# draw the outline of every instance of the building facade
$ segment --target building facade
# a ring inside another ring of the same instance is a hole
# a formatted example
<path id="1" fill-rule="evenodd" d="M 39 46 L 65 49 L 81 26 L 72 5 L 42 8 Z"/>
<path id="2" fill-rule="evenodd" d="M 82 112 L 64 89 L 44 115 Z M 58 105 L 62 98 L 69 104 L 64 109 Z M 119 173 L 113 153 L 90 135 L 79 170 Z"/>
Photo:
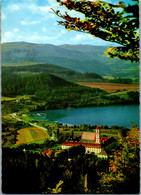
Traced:
<path id="1" fill-rule="evenodd" d="M 104 146 L 106 145 L 106 141 L 108 144 L 108 141 L 112 138 L 105 137 L 101 137 L 101 134 L 99 126 L 97 126 L 96 131 L 96 133 L 88 132 L 83 132 L 81 136 L 81 140 L 79 141 L 75 141 L 69 140 L 71 141 L 66 141 L 63 143 L 62 144 L 62 149 L 67 149 L 71 147 L 76 146 L 80 144 L 85 147 L 85 153 L 87 154 L 91 154 L 93 153 L 97 155 L 98 157 L 107 158 L 108 156 L 104 150 Z"/>

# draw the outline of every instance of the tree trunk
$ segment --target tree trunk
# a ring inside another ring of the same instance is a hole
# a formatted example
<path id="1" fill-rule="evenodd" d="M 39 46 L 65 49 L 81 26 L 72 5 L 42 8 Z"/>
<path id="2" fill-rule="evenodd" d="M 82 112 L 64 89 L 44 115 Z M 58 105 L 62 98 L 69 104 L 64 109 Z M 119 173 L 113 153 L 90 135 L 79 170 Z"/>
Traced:
<path id="1" fill-rule="evenodd" d="M 88 191 L 87 184 L 87 178 L 88 174 L 86 172 L 85 177 L 85 181 L 84 185 L 85 189 L 85 193 L 89 192 Z"/>

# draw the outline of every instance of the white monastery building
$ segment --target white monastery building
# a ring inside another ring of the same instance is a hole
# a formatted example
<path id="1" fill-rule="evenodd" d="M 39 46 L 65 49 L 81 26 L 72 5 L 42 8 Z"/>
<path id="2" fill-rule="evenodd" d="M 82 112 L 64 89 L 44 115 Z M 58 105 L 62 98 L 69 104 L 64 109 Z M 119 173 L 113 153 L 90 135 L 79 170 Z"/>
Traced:
<path id="1" fill-rule="evenodd" d="M 80 144 L 85 147 L 85 153 L 93 153 L 97 155 L 98 157 L 107 158 L 108 156 L 104 150 L 104 147 L 110 143 L 111 143 L 111 142 L 114 138 L 105 137 L 101 137 L 101 134 L 99 126 L 97 126 L 96 129 L 96 133 L 88 132 L 83 132 L 81 136 L 81 140 L 79 141 L 75 141 L 69 140 L 71 141 L 66 141 L 63 143 L 62 144 L 62 149 L 67 149 L 71 147 L 76 146 Z"/>

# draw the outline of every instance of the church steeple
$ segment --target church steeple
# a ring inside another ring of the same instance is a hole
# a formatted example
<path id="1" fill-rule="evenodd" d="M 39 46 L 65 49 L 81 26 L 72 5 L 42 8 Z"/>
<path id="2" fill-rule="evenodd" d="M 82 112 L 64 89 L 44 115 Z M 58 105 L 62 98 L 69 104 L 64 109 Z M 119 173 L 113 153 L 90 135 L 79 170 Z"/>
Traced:
<path id="1" fill-rule="evenodd" d="M 100 129 L 98 125 L 96 128 L 96 143 L 100 143 L 101 142 L 100 139 L 101 141 L 100 133 Z"/>

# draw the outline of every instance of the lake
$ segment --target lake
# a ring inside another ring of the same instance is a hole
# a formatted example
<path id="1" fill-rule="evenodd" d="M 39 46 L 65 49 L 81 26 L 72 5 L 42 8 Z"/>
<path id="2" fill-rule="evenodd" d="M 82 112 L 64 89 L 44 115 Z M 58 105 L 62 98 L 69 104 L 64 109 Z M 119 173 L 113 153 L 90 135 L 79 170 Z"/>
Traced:
<path id="1" fill-rule="evenodd" d="M 43 121 L 46 120 L 50 122 L 54 122 L 71 125 L 89 124 L 92 125 L 108 125 L 109 127 L 113 125 L 124 126 L 128 127 L 129 129 L 131 126 L 131 121 L 139 127 L 139 105 L 129 105 L 121 106 L 117 105 L 119 106 L 112 106 L 96 107 L 82 108 L 64 109 L 54 110 L 40 111 L 32 112 L 27 115 L 37 120 Z"/>

